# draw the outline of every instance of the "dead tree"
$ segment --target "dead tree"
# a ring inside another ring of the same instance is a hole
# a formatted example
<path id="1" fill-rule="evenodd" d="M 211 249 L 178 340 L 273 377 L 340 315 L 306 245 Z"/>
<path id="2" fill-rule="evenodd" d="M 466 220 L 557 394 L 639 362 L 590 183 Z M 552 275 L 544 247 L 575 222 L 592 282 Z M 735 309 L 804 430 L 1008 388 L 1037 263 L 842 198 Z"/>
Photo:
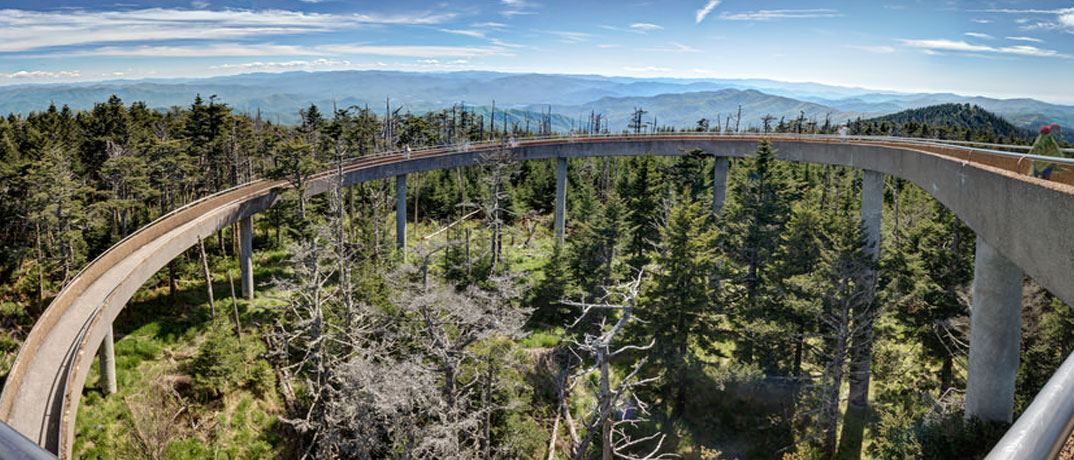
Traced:
<path id="1" fill-rule="evenodd" d="M 563 304 L 581 308 L 582 312 L 569 327 L 577 326 L 590 312 L 605 310 L 619 311 L 619 319 L 612 325 L 606 324 L 607 315 L 603 315 L 596 335 L 586 331 L 581 341 L 572 340 L 574 351 L 582 362 L 593 362 L 591 366 L 573 376 L 571 386 L 577 383 L 584 376 L 592 372 L 599 372 L 599 383 L 591 387 L 597 402 L 586 418 L 585 433 L 580 442 L 576 444 L 571 455 L 572 460 L 580 460 L 587 457 L 595 436 L 599 431 L 603 459 L 621 458 L 628 459 L 651 459 L 672 458 L 675 454 L 659 453 L 666 435 L 658 433 L 636 438 L 629 432 L 635 430 L 638 424 L 647 421 L 644 417 L 648 415 L 648 404 L 639 398 L 634 389 L 657 380 L 657 378 L 641 378 L 637 375 L 646 362 L 645 357 L 636 362 L 630 372 L 614 388 L 611 381 L 610 362 L 615 356 L 628 351 L 644 351 L 654 346 L 654 341 L 644 346 L 627 345 L 616 349 L 613 345 L 617 336 L 629 322 L 636 319 L 632 314 L 639 294 L 643 274 L 640 270 L 634 280 L 624 285 L 613 288 L 605 288 L 607 294 L 596 303 L 562 300 Z M 655 446 L 649 449 L 645 446 L 654 442 Z"/>
<path id="2" fill-rule="evenodd" d="M 506 143 L 502 143 L 499 147 L 479 154 L 486 173 L 482 177 L 481 181 L 486 189 L 480 204 L 486 217 L 486 224 L 490 234 L 490 248 L 492 260 L 492 273 L 497 272 L 497 268 L 503 270 L 502 261 L 503 236 L 506 214 L 511 211 L 503 206 L 509 196 L 510 181 L 518 172 L 518 164 L 514 156 L 514 152 L 509 149 Z"/>

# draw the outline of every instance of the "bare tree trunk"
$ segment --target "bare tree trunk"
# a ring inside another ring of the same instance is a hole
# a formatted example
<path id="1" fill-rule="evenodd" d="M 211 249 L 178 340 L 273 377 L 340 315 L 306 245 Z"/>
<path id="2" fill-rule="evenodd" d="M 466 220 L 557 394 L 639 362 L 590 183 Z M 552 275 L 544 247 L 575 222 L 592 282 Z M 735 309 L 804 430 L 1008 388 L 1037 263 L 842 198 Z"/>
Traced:
<path id="1" fill-rule="evenodd" d="M 199 249 L 205 276 L 208 299 L 210 305 L 212 317 L 215 318 L 216 314 L 213 292 L 211 275 L 209 268 L 203 241 L 199 235 L 198 240 Z"/>
<path id="2" fill-rule="evenodd" d="M 241 324 L 237 304 L 237 300 L 234 286 L 233 277 L 230 271 L 231 270 L 227 270 L 228 276 L 232 301 L 236 335 L 241 341 L 242 337 Z"/>
<path id="3" fill-rule="evenodd" d="M 43 303 L 45 294 L 44 281 L 44 259 L 42 255 L 40 231 L 40 224 L 35 221 L 35 247 L 38 269 L 38 279 L 39 283 L 37 306 L 38 312 L 43 312 Z"/>

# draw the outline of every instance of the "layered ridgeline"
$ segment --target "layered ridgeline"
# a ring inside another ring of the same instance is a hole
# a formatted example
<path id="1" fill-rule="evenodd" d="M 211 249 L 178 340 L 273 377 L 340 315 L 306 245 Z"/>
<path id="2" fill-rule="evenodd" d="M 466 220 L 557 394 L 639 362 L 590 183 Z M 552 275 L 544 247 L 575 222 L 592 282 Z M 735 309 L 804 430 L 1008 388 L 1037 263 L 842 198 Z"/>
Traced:
<path id="1" fill-rule="evenodd" d="M 831 124 L 838 124 L 853 119 L 878 115 L 874 113 L 838 110 L 827 106 L 769 94 L 754 90 L 723 89 L 718 91 L 708 91 L 657 95 L 649 97 L 609 97 L 579 105 L 552 105 L 551 110 L 569 117 L 584 118 L 592 113 L 605 115 L 609 132 L 618 132 L 629 128 L 636 110 L 645 110 L 641 120 L 648 125 L 650 130 L 653 125 L 662 128 L 687 129 L 696 127 L 700 119 L 708 120 L 710 129 L 715 129 L 718 121 L 721 130 L 742 130 L 761 129 L 764 123 L 762 118 L 769 116 L 775 118 L 769 123 L 774 126 L 782 120 L 789 120 L 800 117 L 815 121 L 822 126 L 827 119 Z M 527 107 L 532 111 L 538 107 Z"/>
<path id="2" fill-rule="evenodd" d="M 767 112 L 774 116 L 820 118 L 830 113 L 834 121 L 888 114 L 908 109 L 948 103 L 973 104 L 995 113 L 1026 129 L 1047 122 L 1074 125 L 1074 107 L 1028 99 L 1000 99 L 944 93 L 900 93 L 808 83 L 796 83 L 757 79 L 702 79 L 609 77 L 592 75 L 518 74 L 477 71 L 439 73 L 383 71 L 330 71 L 318 72 L 254 73 L 198 79 L 162 79 L 38 85 L 0 86 L 0 113 L 27 113 L 46 110 L 51 100 L 76 110 L 93 108 L 93 103 L 106 100 L 114 94 L 126 101 L 144 101 L 148 107 L 163 110 L 188 105 L 191 94 L 215 95 L 239 113 L 261 114 L 263 119 L 288 123 L 299 122 L 297 108 L 315 104 L 323 108 L 367 107 L 382 114 L 388 97 L 392 108 L 418 114 L 456 105 L 491 107 L 494 100 L 498 110 L 528 108 L 536 113 L 546 113 L 549 103 L 562 119 L 552 121 L 556 131 L 567 132 L 572 124 L 587 123 L 588 113 L 600 107 L 623 106 L 629 113 L 634 105 L 651 112 L 660 124 L 680 129 L 693 127 L 700 115 L 713 120 L 718 112 L 722 120 L 743 104 L 742 129 L 751 123 L 759 127 L 758 117 Z M 611 120 L 609 130 L 622 131 L 622 120 Z M 682 112 L 663 110 L 677 102 Z M 617 111 L 608 111 L 604 115 L 615 116 Z"/>

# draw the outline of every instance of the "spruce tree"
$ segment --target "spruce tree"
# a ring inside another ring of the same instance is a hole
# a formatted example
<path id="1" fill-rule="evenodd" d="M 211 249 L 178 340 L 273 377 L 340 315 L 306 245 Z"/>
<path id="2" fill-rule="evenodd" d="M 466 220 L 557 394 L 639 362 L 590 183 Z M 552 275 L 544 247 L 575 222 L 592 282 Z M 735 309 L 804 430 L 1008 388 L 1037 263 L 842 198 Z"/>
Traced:
<path id="1" fill-rule="evenodd" d="M 628 167 L 630 172 L 619 186 L 622 198 L 626 206 L 625 226 L 628 233 L 625 250 L 628 265 L 637 270 L 649 263 L 649 254 L 659 237 L 659 232 L 656 222 L 659 211 L 659 197 L 661 193 L 661 186 L 655 158 L 650 155 L 641 157 L 634 157 L 629 160 Z"/>
<path id="2" fill-rule="evenodd" d="M 762 140 L 752 156 L 736 163 L 726 214 L 722 222 L 724 230 L 723 247 L 732 260 L 741 267 L 742 275 L 733 281 L 741 288 L 742 295 L 737 299 L 736 316 L 740 328 L 738 353 L 746 363 L 753 363 L 758 354 L 764 367 L 773 368 L 781 355 L 777 349 L 757 349 L 758 342 L 766 342 L 771 336 L 783 333 L 771 326 L 771 308 L 779 299 L 778 280 L 775 272 L 776 262 L 787 257 L 780 245 L 780 237 L 784 232 L 791 213 L 791 204 L 796 198 L 795 188 L 786 166 L 775 159 L 775 152 L 767 140 Z"/>
<path id="3" fill-rule="evenodd" d="M 637 315 L 645 321 L 634 328 L 638 343 L 656 342 L 647 354 L 654 362 L 654 367 L 662 371 L 663 377 L 660 386 L 665 401 L 671 401 L 673 418 L 684 414 L 691 370 L 696 368 L 698 362 L 693 356 L 694 348 L 706 353 L 712 352 L 714 343 L 718 338 L 718 327 L 723 316 L 722 298 L 714 287 L 713 276 L 719 276 L 721 263 L 716 244 L 717 231 L 705 223 L 710 215 L 701 202 L 684 200 L 671 209 L 666 225 L 661 230 L 660 246 L 656 257 L 653 277 L 649 287 L 644 292 Z"/>

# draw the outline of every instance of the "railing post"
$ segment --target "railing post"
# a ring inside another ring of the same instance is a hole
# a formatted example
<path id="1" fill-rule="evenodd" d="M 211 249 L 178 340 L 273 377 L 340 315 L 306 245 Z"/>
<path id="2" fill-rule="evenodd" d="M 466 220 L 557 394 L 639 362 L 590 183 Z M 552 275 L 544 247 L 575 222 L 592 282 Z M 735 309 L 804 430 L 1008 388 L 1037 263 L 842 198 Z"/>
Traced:
<path id="1" fill-rule="evenodd" d="M 99 359 L 99 368 L 100 384 L 102 392 L 106 395 L 116 394 L 117 390 L 117 385 L 115 363 L 113 327 L 110 324 L 107 332 L 98 351 Z"/>
<path id="2" fill-rule="evenodd" d="M 567 158 L 561 157 L 556 159 L 557 164 L 556 179 L 556 194 L 554 214 L 554 219 L 555 241 L 558 246 L 564 244 L 565 224 L 566 192 Z"/>
<path id="3" fill-rule="evenodd" d="M 252 266 L 252 215 L 239 220 L 240 240 L 240 249 L 241 293 L 244 298 L 253 300 L 254 294 L 254 282 Z"/>
<path id="4" fill-rule="evenodd" d="M 406 257 L 406 221 L 407 211 L 406 207 L 407 191 L 406 174 L 396 175 L 396 232 L 397 246 L 403 253 L 404 261 Z"/>
<path id="5" fill-rule="evenodd" d="M 1014 394 L 1020 351 L 1023 271 L 978 236 L 976 243 L 976 254 L 972 300 L 970 342 L 965 410 L 965 417 L 977 417 L 983 420 L 1010 422 L 1013 416 Z"/>
<path id="6" fill-rule="evenodd" d="M 726 197 L 730 162 L 728 157 L 718 157 L 715 158 L 713 184 L 713 204 L 712 202 L 713 214 L 721 217 Z"/>

